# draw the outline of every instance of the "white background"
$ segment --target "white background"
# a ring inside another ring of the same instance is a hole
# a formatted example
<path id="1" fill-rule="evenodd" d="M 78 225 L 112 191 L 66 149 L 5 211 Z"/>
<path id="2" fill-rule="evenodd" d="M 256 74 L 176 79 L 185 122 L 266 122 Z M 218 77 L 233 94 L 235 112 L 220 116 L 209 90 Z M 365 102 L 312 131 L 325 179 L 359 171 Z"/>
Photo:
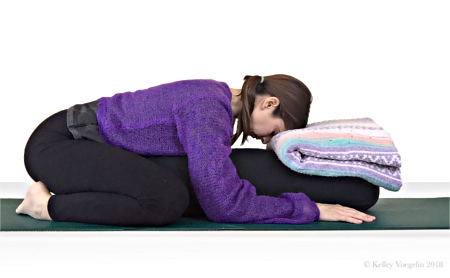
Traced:
<path id="1" fill-rule="evenodd" d="M 47 116 L 69 106 L 124 91 L 131 91 L 181 79 L 210 78 L 227 82 L 230 86 L 239 88 L 246 74 L 267 75 L 281 73 L 293 75 L 306 83 L 314 95 L 310 121 L 316 121 L 341 118 L 371 117 L 390 133 L 403 158 L 402 177 L 405 182 L 449 182 L 448 163 L 449 152 L 447 132 L 450 65 L 450 19 L 446 1 L 284 1 L 197 1 L 2 1 L 0 5 L 0 120 L 0 182 L 28 182 L 29 178 L 23 166 L 23 149 L 30 133 Z M 155 275 L 153 271 L 197 277 L 252 277 L 286 275 L 297 277 L 343 272 L 348 277 L 375 277 L 418 273 L 434 277 L 442 277 L 442 270 L 364 267 L 365 262 L 394 262 L 398 260 L 409 262 L 432 260 L 444 261 L 447 272 L 450 265 L 448 254 L 449 233 L 412 233 L 399 231 L 386 233 L 290 233 L 198 234 L 142 234 L 136 233 L 104 234 L 39 234 L 1 233 L 2 252 L 0 260 L 3 275 L 10 270 L 33 274 L 42 272 L 48 277 L 54 275 L 87 274 L 89 267 L 99 273 Z M 255 141 L 246 147 L 263 147 Z M 63 272 L 51 272 L 52 268 Z"/>
<path id="2" fill-rule="evenodd" d="M 448 163 L 443 163 L 449 155 L 448 139 L 444 134 L 449 117 L 447 100 L 450 90 L 450 38 L 449 33 L 450 19 L 446 1 L 264 1 L 65 1 L 45 1 L 2 1 L 0 6 L 1 50 L 0 75 L 1 107 L 0 182 L 22 182 L 30 180 L 23 166 L 23 149 L 29 135 L 42 120 L 55 112 L 73 105 L 120 92 L 138 90 L 162 83 L 191 78 L 210 78 L 226 82 L 232 87 L 240 88 L 244 76 L 248 74 L 268 75 L 278 73 L 290 74 L 305 82 L 315 96 L 309 121 L 316 121 L 341 118 L 370 117 L 390 133 L 402 157 L 402 177 L 405 182 L 449 182 Z M 257 142 L 252 141 L 246 147 L 261 147 Z"/>

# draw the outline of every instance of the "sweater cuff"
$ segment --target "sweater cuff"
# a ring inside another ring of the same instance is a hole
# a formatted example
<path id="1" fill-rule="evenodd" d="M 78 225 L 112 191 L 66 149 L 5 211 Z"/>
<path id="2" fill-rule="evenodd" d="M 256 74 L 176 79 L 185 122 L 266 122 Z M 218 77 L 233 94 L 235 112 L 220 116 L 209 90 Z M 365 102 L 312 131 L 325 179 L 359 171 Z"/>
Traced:
<path id="1" fill-rule="evenodd" d="M 285 193 L 280 196 L 289 200 L 294 204 L 294 208 L 293 217 L 298 220 L 302 223 L 310 223 L 319 220 L 320 212 L 316 203 L 310 200 L 305 194 L 301 193 Z"/>

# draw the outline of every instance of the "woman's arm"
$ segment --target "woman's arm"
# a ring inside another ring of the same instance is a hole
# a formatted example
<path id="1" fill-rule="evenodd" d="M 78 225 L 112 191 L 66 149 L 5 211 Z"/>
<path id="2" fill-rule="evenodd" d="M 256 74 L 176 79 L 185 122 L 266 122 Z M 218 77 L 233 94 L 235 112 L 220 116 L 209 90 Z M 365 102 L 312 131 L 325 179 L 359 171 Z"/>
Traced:
<path id="1" fill-rule="evenodd" d="M 183 146 L 188 157 L 188 166 L 193 187 L 200 204 L 206 214 L 211 220 L 220 222 L 257 223 L 279 223 L 300 224 L 312 222 L 319 219 L 319 211 L 317 205 L 313 202 L 303 193 L 284 193 L 277 197 L 257 195 L 255 187 L 247 181 L 240 178 L 229 156 L 231 152 L 230 141 L 232 133 L 232 115 L 227 100 L 221 101 L 215 98 L 203 98 L 176 109 L 174 114 L 180 141 Z"/>

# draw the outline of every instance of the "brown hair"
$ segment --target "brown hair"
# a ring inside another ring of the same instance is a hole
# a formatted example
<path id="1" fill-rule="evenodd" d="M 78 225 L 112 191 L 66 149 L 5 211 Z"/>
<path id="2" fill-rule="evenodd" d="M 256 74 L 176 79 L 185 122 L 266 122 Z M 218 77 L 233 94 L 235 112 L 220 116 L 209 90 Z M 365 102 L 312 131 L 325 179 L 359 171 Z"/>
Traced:
<path id="1" fill-rule="evenodd" d="M 291 76 L 283 74 L 276 74 L 268 76 L 245 76 L 241 92 L 242 110 L 238 117 L 237 129 L 231 140 L 232 145 L 236 142 L 239 136 L 243 134 L 241 145 L 246 141 L 250 133 L 250 117 L 253 111 L 255 102 L 257 96 L 262 96 L 266 95 L 276 97 L 281 101 L 273 114 L 274 117 L 281 118 L 284 122 L 286 130 L 297 129 L 305 127 L 308 121 L 310 107 L 312 100 L 312 94 L 305 84 L 299 80 Z"/>

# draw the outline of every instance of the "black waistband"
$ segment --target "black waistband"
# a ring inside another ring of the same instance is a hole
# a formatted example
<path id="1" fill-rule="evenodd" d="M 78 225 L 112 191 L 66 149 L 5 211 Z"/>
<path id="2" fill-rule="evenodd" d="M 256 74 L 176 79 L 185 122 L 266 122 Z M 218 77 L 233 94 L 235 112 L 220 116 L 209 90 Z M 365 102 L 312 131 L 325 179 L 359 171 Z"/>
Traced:
<path id="1" fill-rule="evenodd" d="M 100 137 L 98 130 L 97 112 L 98 108 L 98 100 L 87 103 L 83 104 L 78 104 L 71 107 L 67 110 L 67 126 L 69 130 L 72 134 L 74 138 L 78 140 L 83 139 L 91 140 L 104 143 Z"/>

